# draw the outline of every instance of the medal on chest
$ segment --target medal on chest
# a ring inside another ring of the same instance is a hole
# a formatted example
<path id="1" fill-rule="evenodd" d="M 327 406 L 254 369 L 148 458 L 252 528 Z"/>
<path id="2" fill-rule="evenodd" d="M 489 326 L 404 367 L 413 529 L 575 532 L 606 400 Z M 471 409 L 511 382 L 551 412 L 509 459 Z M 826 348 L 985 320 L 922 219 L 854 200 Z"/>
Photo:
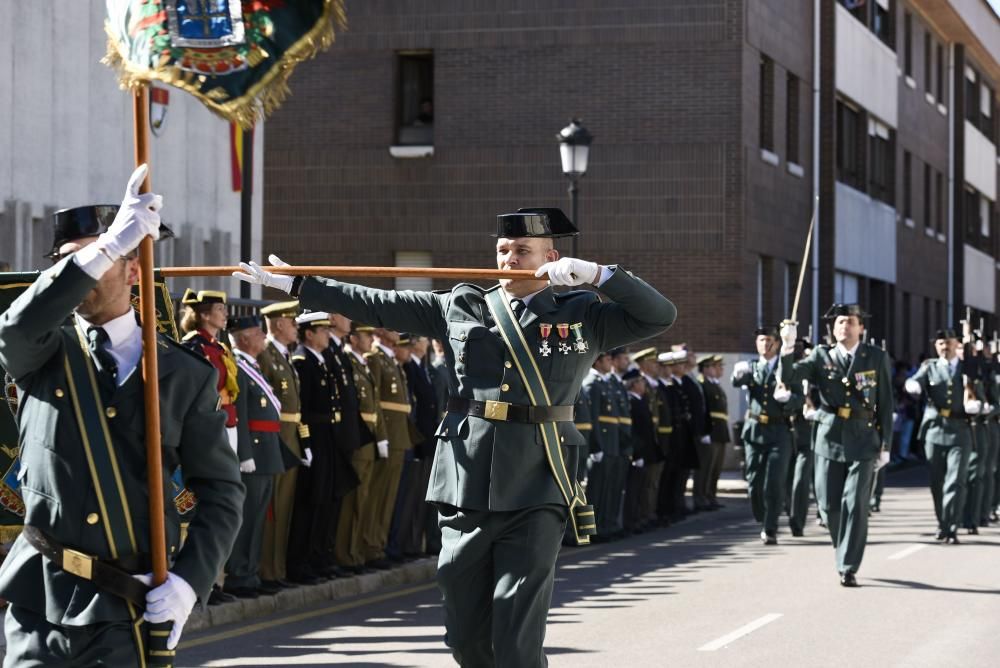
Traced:
<path id="1" fill-rule="evenodd" d="M 266 408 L 268 404 L 267 405 L 267 400 L 263 395 L 260 399 L 260 407 L 262 408 Z"/>
<path id="2" fill-rule="evenodd" d="M 589 352 L 589 343 L 584 338 L 582 333 L 583 323 L 575 323 L 569 327 L 574 334 L 573 348 L 577 353 L 582 354 Z"/>
<path id="3" fill-rule="evenodd" d="M 397 381 L 392 381 L 390 388 L 390 393 L 395 395 L 398 391 L 398 386 L 396 382 Z"/>
<path id="4" fill-rule="evenodd" d="M 541 323 L 539 326 L 539 333 L 541 338 L 541 342 L 539 348 L 539 352 L 541 356 L 546 357 L 550 356 L 552 352 L 552 349 L 547 338 L 551 335 L 552 329 L 552 323 Z"/>
<path id="5" fill-rule="evenodd" d="M 557 332 L 560 339 L 558 345 L 558 349 L 561 354 L 567 355 L 572 351 L 573 347 L 568 341 L 569 333 L 569 323 L 560 323 L 556 325 Z"/>
<path id="6" fill-rule="evenodd" d="M 284 379 L 283 378 L 280 382 L 280 386 L 282 391 L 286 393 L 289 388 L 288 380 Z"/>

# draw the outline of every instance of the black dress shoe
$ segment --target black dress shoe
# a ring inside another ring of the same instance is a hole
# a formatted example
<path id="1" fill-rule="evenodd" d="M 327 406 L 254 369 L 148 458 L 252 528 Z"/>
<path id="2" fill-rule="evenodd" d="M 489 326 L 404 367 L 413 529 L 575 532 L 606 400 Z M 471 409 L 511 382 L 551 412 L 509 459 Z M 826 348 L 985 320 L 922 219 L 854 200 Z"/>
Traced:
<path id="1" fill-rule="evenodd" d="M 255 589 L 260 595 L 264 595 L 268 596 L 275 595 L 284 589 L 280 586 L 272 585 L 268 585 L 263 582 Z"/>
<path id="2" fill-rule="evenodd" d="M 392 565 L 387 559 L 381 558 L 380 559 L 376 559 L 366 562 L 365 566 L 370 569 L 383 570 L 392 570 Z"/>
<path id="3" fill-rule="evenodd" d="M 233 602 L 237 600 L 235 596 L 224 592 L 216 585 L 214 585 L 210 593 L 207 604 L 211 606 L 221 605 L 220 604 Z"/>
<path id="4" fill-rule="evenodd" d="M 857 587 L 859 586 L 855 577 L 853 573 L 848 572 L 842 574 L 840 578 L 840 582 L 841 586 L 848 587 Z"/>
<path id="5" fill-rule="evenodd" d="M 792 527 L 791 532 L 791 533 L 793 537 L 803 537 L 804 533 L 803 529 L 793 528 Z"/>
<path id="6" fill-rule="evenodd" d="M 970 535 L 977 535 L 979 534 L 978 529 L 977 527 L 973 526 L 971 527 L 967 527 L 967 533 Z"/>
<path id="7" fill-rule="evenodd" d="M 871 508 L 872 512 L 880 512 L 880 503 L 877 502 L 873 504 L 872 503 Z"/>
<path id="8" fill-rule="evenodd" d="M 761 531 L 760 537 L 764 545 L 777 545 L 778 543 L 775 533 L 770 533 L 765 531 Z"/>
<path id="9" fill-rule="evenodd" d="M 256 588 L 248 587 L 234 587 L 224 589 L 223 593 L 237 598 L 246 599 L 254 599 L 258 598 L 260 594 Z"/>
<path id="10" fill-rule="evenodd" d="M 261 585 L 271 588 L 275 588 L 286 589 L 295 588 L 297 585 L 291 583 L 283 579 L 276 580 L 262 580 Z"/>
<path id="11" fill-rule="evenodd" d="M 299 585 L 314 585 L 318 584 L 323 580 L 311 574 L 300 574 L 295 576 L 289 576 L 289 581 Z"/>
<path id="12" fill-rule="evenodd" d="M 935 539 L 938 541 L 942 541 L 946 540 L 948 536 L 947 532 L 943 530 L 939 530 L 936 534 Z"/>
<path id="13" fill-rule="evenodd" d="M 955 545 L 960 544 L 956 533 L 949 533 L 945 540 L 945 544 L 951 544 Z"/>

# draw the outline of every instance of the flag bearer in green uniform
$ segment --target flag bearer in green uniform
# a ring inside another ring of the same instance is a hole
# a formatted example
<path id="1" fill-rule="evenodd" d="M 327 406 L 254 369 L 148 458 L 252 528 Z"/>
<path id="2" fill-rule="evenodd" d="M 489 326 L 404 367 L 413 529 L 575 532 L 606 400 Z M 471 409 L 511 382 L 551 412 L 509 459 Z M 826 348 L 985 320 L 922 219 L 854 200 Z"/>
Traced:
<path id="1" fill-rule="evenodd" d="M 973 437 L 969 414 L 979 412 L 979 405 L 965 401 L 964 390 L 965 362 L 958 357 L 959 339 L 954 330 L 944 328 L 936 333 L 934 343 L 938 358 L 925 361 L 915 375 L 905 381 L 904 388 L 910 395 L 927 397 L 918 437 L 924 444 L 930 471 L 930 485 L 938 526 L 937 539 L 950 544 L 958 544 L 957 530 L 962 518 L 962 505 L 967 475 L 968 461 L 973 445 Z"/>
<path id="2" fill-rule="evenodd" d="M 551 239 L 577 233 L 572 224 L 559 209 L 525 209 L 498 217 L 496 237 L 497 266 L 503 269 L 537 270 L 538 280 L 506 280 L 488 290 L 465 283 L 443 293 L 377 290 L 327 279 L 297 279 L 273 274 L 247 263 L 238 277 L 296 294 L 304 306 L 343 313 L 352 319 L 441 339 L 454 373 L 448 412 L 442 421 L 427 500 L 439 506 L 443 543 L 437 576 L 443 593 L 448 644 L 460 665 L 538 668 L 547 664 L 542 647 L 556 559 L 568 515 L 585 535 L 593 531 L 593 516 L 569 472 L 575 463 L 564 459 L 584 441 L 573 425 L 573 407 L 584 377 L 600 351 L 660 334 L 673 322 L 677 311 L 670 301 L 621 267 L 606 267 L 573 258 L 560 259 Z M 550 286 L 577 286 L 593 285 L 606 300 L 589 291 L 555 293 Z"/>
<path id="3" fill-rule="evenodd" d="M 861 563 L 867 538 L 869 502 L 876 466 L 888 463 L 891 444 L 894 407 L 889 356 L 884 350 L 861 341 L 866 315 L 857 304 L 834 304 L 824 316 L 832 322 L 832 333 L 836 346 L 819 345 L 803 360 L 795 362 L 793 354 L 798 331 L 795 323 L 784 322 L 781 330 L 782 346 L 781 379 L 787 387 L 807 381 L 818 390 L 820 402 L 814 439 L 816 492 L 818 505 L 826 520 L 836 553 L 836 561 L 842 587 L 857 587 L 856 575 Z"/>
<path id="4" fill-rule="evenodd" d="M 174 622 L 158 661 L 169 660 L 197 598 L 204 601 L 231 548 L 238 529 L 244 493 L 236 457 L 227 440 L 214 369 L 203 359 L 162 335 L 151 354 L 157 354 L 164 480 L 180 464 L 186 485 L 200 500 L 182 548 L 179 518 L 169 497 L 164 500 L 169 579 L 152 590 L 132 575 L 150 570 L 148 498 L 144 395 L 141 369 L 142 337 L 129 297 L 140 272 L 135 250 L 145 236 L 158 237 L 160 196 L 137 193 L 147 171 L 144 165 L 133 173 L 122 205 L 108 228 L 94 206 L 57 213 L 70 218 L 78 233 L 65 237 L 57 251 L 64 258 L 43 273 L 0 317 L 0 362 L 16 382 L 19 396 L 20 476 L 26 511 L 25 525 L 0 570 L 0 596 L 9 602 L 5 620 L 6 666 L 145 666 L 149 623 Z"/>

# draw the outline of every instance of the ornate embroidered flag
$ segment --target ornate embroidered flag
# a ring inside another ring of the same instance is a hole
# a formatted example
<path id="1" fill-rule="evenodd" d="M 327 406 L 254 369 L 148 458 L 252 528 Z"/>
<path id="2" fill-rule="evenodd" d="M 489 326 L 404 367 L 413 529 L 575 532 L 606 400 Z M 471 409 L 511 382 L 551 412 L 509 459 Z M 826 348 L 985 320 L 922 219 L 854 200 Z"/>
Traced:
<path id="1" fill-rule="evenodd" d="M 118 70 L 123 88 L 131 88 L 158 81 L 183 89 L 199 98 L 213 112 L 246 128 L 278 107 L 289 93 L 287 81 L 295 66 L 333 44 L 335 26 L 339 29 L 345 26 L 343 0 L 106 0 L 107 14 L 108 53 L 103 62 Z"/>

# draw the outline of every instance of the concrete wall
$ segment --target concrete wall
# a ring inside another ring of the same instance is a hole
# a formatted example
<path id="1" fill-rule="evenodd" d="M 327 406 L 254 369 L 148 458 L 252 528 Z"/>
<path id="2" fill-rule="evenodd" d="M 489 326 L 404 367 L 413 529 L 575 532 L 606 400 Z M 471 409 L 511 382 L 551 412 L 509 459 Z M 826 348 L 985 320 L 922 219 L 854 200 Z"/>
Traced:
<path id="1" fill-rule="evenodd" d="M 893 128 L 897 126 L 897 109 L 898 79 L 896 54 L 838 3 L 836 11 L 836 88 Z"/>
<path id="2" fill-rule="evenodd" d="M 895 209 L 838 181 L 836 187 L 836 266 L 838 270 L 867 276 L 892 283 L 896 282 L 896 222 Z"/>
<path id="3" fill-rule="evenodd" d="M 997 147 L 969 122 L 965 120 L 965 180 L 991 201 L 996 201 L 997 167 Z"/>
<path id="4" fill-rule="evenodd" d="M 120 202 L 133 162 L 131 96 L 119 89 L 115 72 L 99 62 L 106 52 L 103 0 L 54 0 L 43 2 L 0 2 L 0 261 L 8 261 L 16 271 L 44 268 L 48 263 L 42 257 L 51 243 L 50 213 L 56 209 L 84 204 Z M 229 126 L 189 95 L 172 89 L 164 132 L 150 141 L 153 190 L 164 195 L 163 219 L 180 238 L 158 244 L 160 261 L 186 260 L 234 263 L 238 258 L 240 231 L 240 194 L 231 190 Z M 259 257 L 263 182 L 263 129 L 256 135 L 254 246 Z M 237 290 L 234 280 L 211 279 L 172 285 L 175 292 L 189 285 Z"/>

